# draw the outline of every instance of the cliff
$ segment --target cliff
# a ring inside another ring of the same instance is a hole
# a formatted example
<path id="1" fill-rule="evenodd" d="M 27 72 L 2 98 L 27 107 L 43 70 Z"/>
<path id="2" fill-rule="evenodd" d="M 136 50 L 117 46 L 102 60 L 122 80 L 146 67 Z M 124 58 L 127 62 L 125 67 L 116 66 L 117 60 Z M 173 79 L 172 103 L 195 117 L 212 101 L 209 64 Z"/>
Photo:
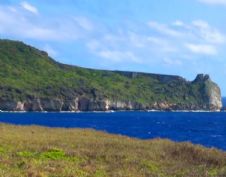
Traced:
<path id="1" fill-rule="evenodd" d="M 219 111 L 222 107 L 220 88 L 212 81 L 208 75 L 198 75 L 194 81 L 188 81 L 181 77 L 175 76 L 164 75 L 133 72 L 111 71 L 88 69 L 75 66 L 64 65 L 55 61 L 49 57 L 47 53 L 27 45 L 21 42 L 6 40 L 0 40 L 0 110 L 5 111 L 97 111 L 120 110 L 204 110 Z"/>

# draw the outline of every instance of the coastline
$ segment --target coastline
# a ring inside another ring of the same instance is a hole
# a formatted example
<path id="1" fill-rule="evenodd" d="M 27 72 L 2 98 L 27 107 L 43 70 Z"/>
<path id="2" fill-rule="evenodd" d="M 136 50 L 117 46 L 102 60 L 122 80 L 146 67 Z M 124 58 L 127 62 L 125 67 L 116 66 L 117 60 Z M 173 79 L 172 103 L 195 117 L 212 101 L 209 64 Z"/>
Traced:
<path id="1" fill-rule="evenodd" d="M 0 113 L 60 113 L 58 114 L 63 113 L 73 114 L 73 113 L 77 114 L 82 113 L 109 113 L 126 112 L 157 112 L 168 112 L 170 113 L 172 112 L 185 113 L 183 112 L 187 113 L 191 112 L 192 113 L 217 113 L 226 112 L 226 110 L 218 110 L 214 111 L 208 110 L 169 110 L 171 111 L 165 110 L 117 110 L 101 111 L 4 111 L 0 110 Z"/>

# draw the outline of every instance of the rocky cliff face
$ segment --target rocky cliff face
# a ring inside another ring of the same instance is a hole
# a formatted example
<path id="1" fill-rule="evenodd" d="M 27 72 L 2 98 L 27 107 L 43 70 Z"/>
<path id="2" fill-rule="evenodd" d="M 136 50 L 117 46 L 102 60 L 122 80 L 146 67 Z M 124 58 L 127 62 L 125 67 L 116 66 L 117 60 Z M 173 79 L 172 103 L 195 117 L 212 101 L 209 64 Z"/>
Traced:
<path id="1" fill-rule="evenodd" d="M 199 74 L 194 81 L 194 83 L 198 83 L 202 85 L 201 93 L 203 94 L 203 99 L 206 103 L 207 108 L 210 110 L 221 110 L 223 106 L 222 103 L 221 91 L 218 85 L 212 81 L 208 75 Z"/>
<path id="2" fill-rule="evenodd" d="M 220 88 L 212 81 L 208 75 L 199 74 L 194 81 L 189 83 L 191 85 L 199 85 L 199 91 L 201 95 L 202 100 L 197 103 L 176 103 L 168 102 L 167 99 L 164 101 L 156 101 L 144 104 L 133 101 L 114 100 L 107 98 L 98 98 L 83 96 L 78 96 L 71 98 L 30 98 L 26 100 L 20 101 L 16 101 L 4 100 L 0 99 L 0 110 L 7 111 L 53 111 L 55 112 L 64 111 L 76 112 L 81 111 L 92 111 L 129 110 L 161 110 L 165 111 L 180 110 L 204 110 L 217 111 L 221 110 L 222 106 L 221 95 Z M 164 82 L 168 82 L 165 79 Z M 169 81 L 169 78 L 166 79 Z"/>

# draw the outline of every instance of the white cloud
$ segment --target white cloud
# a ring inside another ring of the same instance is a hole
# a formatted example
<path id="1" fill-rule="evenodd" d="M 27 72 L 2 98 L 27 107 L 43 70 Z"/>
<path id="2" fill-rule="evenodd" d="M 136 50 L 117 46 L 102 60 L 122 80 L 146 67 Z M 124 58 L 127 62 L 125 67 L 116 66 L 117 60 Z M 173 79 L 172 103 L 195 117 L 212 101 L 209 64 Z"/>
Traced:
<path id="1" fill-rule="evenodd" d="M 189 44 L 185 44 L 186 48 L 190 50 L 193 53 L 198 54 L 211 55 L 215 55 L 217 54 L 217 50 L 215 46 L 204 44 L 197 44 L 187 43 Z"/>
<path id="2" fill-rule="evenodd" d="M 0 34 L 10 36 L 15 36 L 18 38 L 34 39 L 40 41 L 72 41 L 80 39 L 85 37 L 88 33 L 92 31 L 91 23 L 84 17 L 79 17 L 75 20 L 76 17 L 70 17 L 72 18 L 64 17 L 60 17 L 56 18 L 46 17 L 41 16 L 41 14 L 37 16 L 30 15 L 26 13 L 20 8 L 17 6 L 0 6 Z"/>
<path id="3" fill-rule="evenodd" d="M 149 22 L 148 21 L 148 26 L 153 29 L 158 31 L 159 32 L 170 36 L 177 37 L 183 35 L 178 31 L 174 30 L 166 25 L 164 24 L 163 24 L 153 21 Z"/>
<path id="4" fill-rule="evenodd" d="M 80 26 L 84 29 L 88 31 L 92 31 L 94 27 L 94 26 L 90 20 L 85 17 L 80 16 L 78 17 L 74 17 L 75 22 L 77 22 L 79 26 Z"/>
<path id="5" fill-rule="evenodd" d="M 200 2 L 212 5 L 226 5 L 226 0 L 199 0 Z"/>
<path id="6" fill-rule="evenodd" d="M 184 22 L 180 21 L 181 20 L 176 20 L 176 21 L 172 23 L 172 25 L 180 27 L 184 27 L 185 26 Z"/>
<path id="7" fill-rule="evenodd" d="M 193 21 L 192 24 L 198 31 L 199 35 L 207 42 L 213 43 L 217 43 L 221 44 L 225 42 L 225 36 L 219 32 L 216 28 L 211 27 L 208 23 L 202 20 L 195 20 L 197 21 Z"/>
<path id="8" fill-rule="evenodd" d="M 171 44 L 171 42 L 160 37 L 148 36 L 146 39 L 149 45 L 154 46 L 160 49 L 159 50 L 159 51 L 169 53 L 173 52 L 177 52 L 177 47 Z"/>
<path id="9" fill-rule="evenodd" d="M 205 21 L 201 20 L 196 20 L 192 22 L 193 25 L 199 28 L 204 29 L 209 28 L 209 24 Z"/>
<path id="10" fill-rule="evenodd" d="M 184 51 L 185 55 L 191 55 L 189 56 L 191 57 L 195 57 L 193 56 L 197 54 L 202 55 L 217 55 L 222 45 L 225 44 L 225 35 L 222 33 L 216 28 L 212 26 L 207 22 L 202 20 L 195 20 L 190 23 L 186 23 L 180 20 L 177 20 L 172 23 L 168 25 L 166 24 L 161 24 L 157 22 L 149 22 L 149 27 L 156 30 L 156 35 L 158 39 L 158 40 L 150 38 L 153 42 L 158 43 L 162 46 L 162 47 L 157 50 L 161 52 L 164 47 L 163 48 L 164 44 L 161 40 L 160 42 L 159 39 L 165 37 L 165 41 L 167 41 L 170 50 L 170 46 L 173 49 L 170 51 L 176 54 L 177 52 L 180 56 Z M 187 53 L 188 51 L 192 52 L 188 54 Z M 185 50 L 185 49 L 189 49 L 190 50 Z M 185 43 L 186 45 L 183 44 Z"/>
<path id="11" fill-rule="evenodd" d="M 91 53 L 99 57 L 115 62 L 132 62 L 149 63 L 156 64 L 163 63 L 167 65 L 183 65 L 185 61 L 191 60 L 192 59 L 197 60 L 203 56 L 214 56 L 219 54 L 219 51 L 225 42 L 225 36 L 216 28 L 212 26 L 205 21 L 201 20 L 196 20 L 190 23 L 186 23 L 177 19 L 176 21 L 169 24 L 161 24 L 157 22 L 149 22 L 148 24 L 149 28 L 144 26 L 144 29 L 150 31 L 150 33 L 145 33 L 123 30 L 125 29 L 121 29 L 116 32 L 108 31 L 102 35 L 97 38 L 88 41 L 86 44 L 90 52 Z M 153 28 L 155 31 L 153 34 Z"/>
<path id="12" fill-rule="evenodd" d="M 119 32 L 115 34 L 107 34 L 96 39 L 91 40 L 86 43 L 86 45 L 91 53 L 97 56 L 108 60 L 114 62 L 132 62 L 137 63 L 150 62 L 154 60 L 161 55 L 164 55 L 175 52 L 177 49 L 173 46 L 165 39 L 149 35 L 142 35 L 142 34 L 129 31 L 128 32 Z"/>
<path id="13" fill-rule="evenodd" d="M 108 45 L 109 43 L 103 39 L 101 40 L 93 40 L 86 43 L 88 44 L 86 44 L 91 53 L 95 54 L 97 56 L 102 58 L 107 59 L 112 62 L 118 63 L 127 61 L 128 62 L 141 63 L 142 61 L 131 51 L 130 50 L 121 48 L 121 44 L 118 43 L 118 47 L 112 47 Z M 109 41 L 109 38 L 108 39 Z"/>
<path id="14" fill-rule="evenodd" d="M 23 1 L 22 3 L 21 1 L 21 5 L 20 3 L 21 7 L 22 7 L 26 10 L 34 14 L 38 14 L 38 9 L 34 6 L 25 1 Z"/>
<path id="15" fill-rule="evenodd" d="M 201 20 L 194 20 L 191 24 L 187 24 L 182 21 L 178 20 L 176 20 L 176 21 L 171 24 L 173 25 L 161 24 L 157 22 L 149 22 L 148 24 L 150 28 L 155 30 L 159 33 L 157 35 L 165 34 L 167 37 L 174 37 L 174 39 L 179 38 L 183 39 L 184 38 L 192 38 L 202 40 L 205 42 L 220 44 L 223 44 L 225 41 L 225 35 L 215 28 L 209 25 L 210 24 L 205 21 Z"/>

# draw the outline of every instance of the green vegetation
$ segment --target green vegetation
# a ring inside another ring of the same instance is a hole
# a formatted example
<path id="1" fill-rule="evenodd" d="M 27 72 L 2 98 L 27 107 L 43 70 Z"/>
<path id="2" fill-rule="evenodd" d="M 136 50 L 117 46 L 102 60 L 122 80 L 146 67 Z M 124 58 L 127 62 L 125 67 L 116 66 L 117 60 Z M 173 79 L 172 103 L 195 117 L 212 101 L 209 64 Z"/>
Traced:
<path id="1" fill-rule="evenodd" d="M 5 40 L 0 40 L 0 100 L 6 101 L 10 100 L 17 101 L 24 101 L 36 98 L 43 98 L 48 99 L 57 98 L 67 100 L 80 96 L 95 100 L 110 99 L 112 100 L 129 101 L 147 106 L 156 102 L 166 102 L 183 106 L 200 105 L 205 103 L 209 100 L 203 96 L 203 91 L 204 84 L 200 82 L 196 82 L 192 83 L 187 81 L 180 77 L 176 76 L 156 75 L 152 74 L 125 72 L 119 72 L 96 70 L 82 68 L 80 67 L 65 65 L 58 63 L 49 57 L 47 53 L 39 50 L 20 42 Z"/>
<path id="2" fill-rule="evenodd" d="M 226 177 L 226 153 L 213 149 L 209 149 L 199 146 L 195 146 L 189 143 L 174 143 L 168 140 L 164 140 L 158 139 L 145 141 L 121 136 L 112 135 L 92 130 L 76 129 L 55 129 L 39 127 L 25 127 L 0 124 L 0 176 L 3 177 Z"/>

